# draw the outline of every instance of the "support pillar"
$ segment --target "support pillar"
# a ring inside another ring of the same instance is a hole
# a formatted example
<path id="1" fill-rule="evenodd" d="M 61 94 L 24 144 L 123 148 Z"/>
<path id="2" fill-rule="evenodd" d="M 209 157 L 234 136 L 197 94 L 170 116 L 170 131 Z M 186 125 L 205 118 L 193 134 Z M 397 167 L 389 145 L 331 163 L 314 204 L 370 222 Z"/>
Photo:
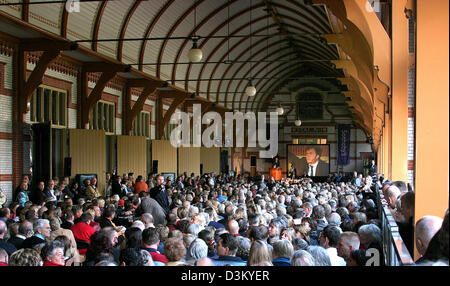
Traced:
<path id="1" fill-rule="evenodd" d="M 416 0 L 417 22 L 416 76 L 416 141 L 415 168 L 416 172 L 415 185 L 415 223 L 425 215 L 432 215 L 444 217 L 446 211 L 449 207 L 449 34 L 449 1 L 431 0 Z"/>
<path id="2" fill-rule="evenodd" d="M 408 160 L 408 105 L 408 63 L 409 59 L 408 42 L 408 20 L 405 15 L 404 10 L 406 6 L 407 0 L 397 0 L 392 2 L 392 134 L 392 153 L 395 157 L 392 161 L 392 175 L 391 179 L 395 181 L 398 180 L 407 182 Z"/>

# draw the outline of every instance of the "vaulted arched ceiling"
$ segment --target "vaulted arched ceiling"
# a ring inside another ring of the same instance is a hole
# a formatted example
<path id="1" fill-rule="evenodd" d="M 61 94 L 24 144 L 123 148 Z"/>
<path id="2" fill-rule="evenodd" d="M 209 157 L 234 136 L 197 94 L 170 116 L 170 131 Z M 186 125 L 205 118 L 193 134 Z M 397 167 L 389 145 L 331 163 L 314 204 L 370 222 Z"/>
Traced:
<path id="1" fill-rule="evenodd" d="M 33 5 L 4 6 L 0 7 L 4 11 L 27 20 L 34 25 L 68 39 L 99 53 L 132 66 L 148 74 L 167 81 L 183 89 L 195 92 L 200 96 L 230 108 L 244 111 L 261 108 L 261 103 L 270 98 L 269 87 L 277 86 L 281 87 L 290 82 L 283 77 L 293 73 L 296 77 L 320 75 L 331 77 L 343 77 L 342 72 L 331 65 L 329 61 L 340 59 L 336 46 L 327 44 L 319 35 L 332 33 L 328 14 L 324 5 L 315 5 L 303 0 L 182 0 L 152 1 L 140 0 L 80 1 L 79 12 L 68 12 L 64 3 L 34 4 L 30 1 L 23 0 L 24 4 L 29 2 Z M 201 63 L 188 63 L 187 54 L 192 45 L 190 37 L 195 35 L 200 37 L 198 43 L 204 55 Z M 255 97 L 246 97 L 244 90 L 250 77 L 254 78 L 254 83 L 258 91 Z M 305 63 L 312 74 L 301 74 Z"/>

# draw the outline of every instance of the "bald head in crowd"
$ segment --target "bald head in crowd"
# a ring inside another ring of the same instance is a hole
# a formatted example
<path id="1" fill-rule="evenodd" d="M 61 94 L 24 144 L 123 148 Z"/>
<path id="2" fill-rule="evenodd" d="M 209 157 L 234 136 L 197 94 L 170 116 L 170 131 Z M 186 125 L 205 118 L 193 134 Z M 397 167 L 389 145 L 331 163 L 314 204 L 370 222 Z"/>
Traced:
<path id="1" fill-rule="evenodd" d="M 354 250 L 358 250 L 360 246 L 360 240 L 358 234 L 354 232 L 345 232 L 341 234 L 337 247 L 337 251 L 339 256 L 343 258 L 347 261 L 349 260 L 351 251 Z"/>
<path id="2" fill-rule="evenodd" d="M 422 257 L 424 255 L 428 247 L 429 243 L 435 234 L 438 232 L 442 225 L 443 219 L 439 217 L 435 216 L 425 216 L 419 220 L 416 224 L 416 246 L 419 253 Z"/>
<path id="3" fill-rule="evenodd" d="M 237 221 L 235 220 L 229 220 L 227 224 L 227 229 L 229 233 L 234 234 L 234 235 L 239 234 L 239 225 Z"/>
<path id="4" fill-rule="evenodd" d="M 214 265 L 213 261 L 210 258 L 204 257 L 200 259 L 199 259 L 196 264 L 196 266 L 214 266 Z"/>
<path id="5" fill-rule="evenodd" d="M 392 209 L 395 209 L 396 205 L 396 202 L 398 198 L 401 194 L 401 191 L 397 186 L 393 185 L 392 185 L 385 191 L 384 196 L 384 197 L 388 204 Z"/>

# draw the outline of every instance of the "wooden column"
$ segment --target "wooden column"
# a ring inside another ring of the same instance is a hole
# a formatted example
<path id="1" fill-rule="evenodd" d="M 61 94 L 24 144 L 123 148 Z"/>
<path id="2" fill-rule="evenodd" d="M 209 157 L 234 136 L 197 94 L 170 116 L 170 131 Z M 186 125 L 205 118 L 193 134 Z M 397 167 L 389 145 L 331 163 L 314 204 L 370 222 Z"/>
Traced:
<path id="1" fill-rule="evenodd" d="M 160 140 L 162 136 L 164 126 L 162 125 L 163 121 L 163 110 L 162 97 L 159 92 L 156 92 L 155 95 L 155 136 L 156 140 Z"/>
<path id="2" fill-rule="evenodd" d="M 432 215 L 443 217 L 449 206 L 449 12 L 449 1 L 431 0 L 416 0 L 417 22 L 416 76 L 416 141 L 415 168 L 416 172 L 415 189 L 416 193 L 415 200 L 415 223 L 425 215 Z"/>
<path id="3" fill-rule="evenodd" d="M 407 181 L 408 159 L 408 154 L 407 150 L 408 144 L 407 140 L 408 136 L 408 63 L 409 59 L 408 44 L 408 20 L 405 15 L 404 10 L 406 6 L 407 0 L 397 0 L 392 2 L 392 152 L 393 156 L 392 165 L 392 180 L 396 180 Z"/>

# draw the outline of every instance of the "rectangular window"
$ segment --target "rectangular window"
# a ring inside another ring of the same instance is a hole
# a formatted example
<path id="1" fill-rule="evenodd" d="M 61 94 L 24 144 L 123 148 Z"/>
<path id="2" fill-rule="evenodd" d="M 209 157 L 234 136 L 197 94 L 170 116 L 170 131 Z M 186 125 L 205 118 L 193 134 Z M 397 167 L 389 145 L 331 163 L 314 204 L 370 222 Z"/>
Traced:
<path id="1" fill-rule="evenodd" d="M 169 122 L 165 127 L 165 132 L 163 137 L 165 137 L 162 139 L 166 140 L 170 140 L 170 135 L 172 131 L 176 128 L 177 128 L 177 124 L 172 124 Z M 191 135 L 191 141 L 192 139 L 192 133 Z"/>
<path id="2" fill-rule="evenodd" d="M 321 94 L 317 93 L 300 93 L 298 96 L 298 103 L 297 108 L 299 116 L 301 120 L 310 120 L 323 119 L 323 98 Z"/>
<path id="3" fill-rule="evenodd" d="M 142 110 L 134 120 L 133 128 L 132 133 L 133 136 L 144 136 L 150 139 L 150 113 Z"/>
<path id="4" fill-rule="evenodd" d="M 67 124 L 67 91 L 43 85 L 40 85 L 33 94 L 30 103 L 30 123 L 40 123 L 49 122 L 52 128 L 65 128 Z"/>
<path id="5" fill-rule="evenodd" d="M 294 138 L 293 140 L 293 144 L 327 144 L 327 139 L 325 138 L 303 137 L 305 138 Z"/>
<path id="6" fill-rule="evenodd" d="M 116 104 L 104 101 L 99 101 L 93 108 L 91 112 L 90 120 L 89 125 L 89 129 L 103 130 L 109 135 L 113 135 L 115 132 L 115 105 Z"/>

